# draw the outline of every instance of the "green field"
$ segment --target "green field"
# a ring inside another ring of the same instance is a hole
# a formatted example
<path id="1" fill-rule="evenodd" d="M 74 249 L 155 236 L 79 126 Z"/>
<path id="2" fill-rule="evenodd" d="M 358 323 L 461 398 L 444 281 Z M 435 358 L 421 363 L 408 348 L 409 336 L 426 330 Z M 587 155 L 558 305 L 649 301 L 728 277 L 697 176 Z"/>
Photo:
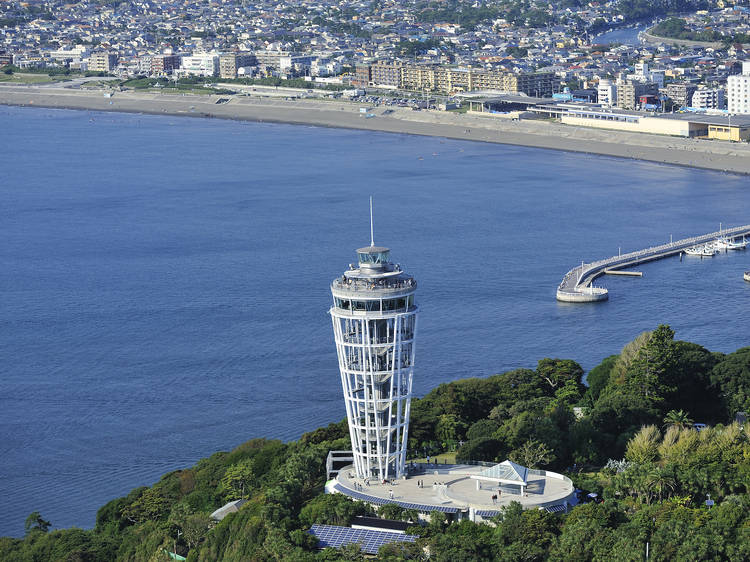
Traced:
<path id="1" fill-rule="evenodd" d="M 438 464 L 456 464 L 456 452 L 445 452 L 430 457 L 430 462 Z M 410 458 L 410 462 L 421 463 L 426 463 L 427 461 L 426 457 L 421 457 L 423 458 L 411 459 Z"/>
<path id="2" fill-rule="evenodd" d="M 0 82 L 19 83 L 29 84 L 58 82 L 63 81 L 71 79 L 65 76 L 56 76 L 52 77 L 44 74 L 25 74 L 17 73 L 9 74 L 0 73 Z"/>

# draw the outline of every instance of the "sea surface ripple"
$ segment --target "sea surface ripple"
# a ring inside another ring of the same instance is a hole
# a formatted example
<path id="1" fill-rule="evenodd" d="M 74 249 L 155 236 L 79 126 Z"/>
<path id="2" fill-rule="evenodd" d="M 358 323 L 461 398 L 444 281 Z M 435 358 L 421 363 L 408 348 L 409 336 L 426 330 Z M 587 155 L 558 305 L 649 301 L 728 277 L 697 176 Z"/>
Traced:
<path id="1" fill-rule="evenodd" d="M 375 243 L 392 247 L 392 257 L 419 281 L 420 322 L 414 388 L 419 396 L 442 382 L 533 366 L 543 357 L 574 358 L 588 370 L 642 332 L 668 322 L 680 337 L 726 353 L 748 344 L 747 315 L 750 310 L 750 286 L 741 276 L 750 266 L 750 252 L 725 253 L 712 259 L 670 259 L 641 266 L 644 278 L 604 278 L 612 298 L 606 303 L 579 306 L 556 303 L 554 290 L 565 272 L 576 264 L 677 239 L 750 222 L 750 180 L 744 177 L 657 164 L 528 148 L 359 131 L 171 117 L 0 107 L 4 168 L 0 189 L 0 412 L 0 535 L 22 535 L 24 518 L 36 509 L 56 527 L 93 526 L 97 507 L 135 487 L 152 484 L 165 472 L 192 465 L 200 458 L 260 436 L 286 440 L 345 416 L 330 321 L 330 281 L 355 261 L 354 249 L 369 243 L 368 195 L 375 195 Z"/>

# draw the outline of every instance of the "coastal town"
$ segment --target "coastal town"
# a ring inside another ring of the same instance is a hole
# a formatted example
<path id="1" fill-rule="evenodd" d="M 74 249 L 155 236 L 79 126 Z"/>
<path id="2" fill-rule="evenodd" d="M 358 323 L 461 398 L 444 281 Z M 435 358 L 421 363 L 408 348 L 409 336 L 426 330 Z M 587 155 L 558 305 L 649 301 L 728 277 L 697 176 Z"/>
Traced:
<path id="1" fill-rule="evenodd" d="M 444 2 L 343 1 L 339 2 L 176 2 L 160 1 L 7 2 L 0 5 L 0 83 L 23 81 L 24 73 L 48 74 L 59 81 L 74 75 L 110 80 L 90 80 L 90 86 L 107 86 L 113 91 L 175 89 L 203 93 L 253 95 L 252 85 L 298 86 L 292 97 L 341 97 L 372 104 L 394 104 L 419 109 L 469 111 L 514 120 L 551 118 L 570 125 L 674 136 L 736 141 L 750 140 L 750 64 L 744 41 L 750 41 L 750 10 L 739 2 L 715 1 L 669 3 L 628 1 L 582 2 Z M 677 17 L 666 9 L 680 8 Z"/>
<path id="2" fill-rule="evenodd" d="M 83 561 L 493 562 L 497 561 L 658 562 L 750 560 L 750 348 L 746 319 L 750 274 L 750 0 L 0 0 L 0 127 L 4 157 L 0 265 L 3 272 L 0 483 L 0 562 Z"/>

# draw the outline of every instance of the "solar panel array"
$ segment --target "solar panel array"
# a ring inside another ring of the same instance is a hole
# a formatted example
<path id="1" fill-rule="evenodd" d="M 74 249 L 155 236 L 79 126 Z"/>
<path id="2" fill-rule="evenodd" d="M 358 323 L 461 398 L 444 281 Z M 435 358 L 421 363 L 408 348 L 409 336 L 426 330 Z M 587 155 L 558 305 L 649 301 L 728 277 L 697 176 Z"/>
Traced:
<path id="1" fill-rule="evenodd" d="M 340 484 L 335 484 L 334 489 L 350 497 L 366 502 L 377 505 L 394 504 L 407 509 L 413 509 L 424 512 L 438 511 L 445 513 L 456 513 L 460 510 L 456 507 L 440 506 L 405 502 L 372 496 L 355 491 L 345 487 Z"/>
<path id="2" fill-rule="evenodd" d="M 399 505 L 407 509 L 413 509 L 424 512 L 428 513 L 432 511 L 437 511 L 445 513 L 456 513 L 460 510 L 456 507 L 440 506 L 421 504 L 402 502 L 395 502 Z"/>
<path id="3" fill-rule="evenodd" d="M 564 505 L 553 505 L 555 506 L 551 506 L 545 507 L 545 510 L 550 513 L 554 513 L 565 512 L 567 511 L 567 507 Z"/>
<path id="4" fill-rule="evenodd" d="M 359 543 L 362 551 L 368 554 L 377 554 L 381 546 L 397 542 L 414 542 L 417 537 L 412 535 L 381 531 L 361 529 L 353 529 L 348 527 L 314 524 L 308 532 L 318 539 L 320 548 L 330 547 L 338 548 L 351 543 Z"/>
<path id="5" fill-rule="evenodd" d="M 476 510 L 475 513 L 480 516 L 484 518 L 490 518 L 496 516 L 501 513 L 499 512 L 501 511 L 491 510 Z"/>

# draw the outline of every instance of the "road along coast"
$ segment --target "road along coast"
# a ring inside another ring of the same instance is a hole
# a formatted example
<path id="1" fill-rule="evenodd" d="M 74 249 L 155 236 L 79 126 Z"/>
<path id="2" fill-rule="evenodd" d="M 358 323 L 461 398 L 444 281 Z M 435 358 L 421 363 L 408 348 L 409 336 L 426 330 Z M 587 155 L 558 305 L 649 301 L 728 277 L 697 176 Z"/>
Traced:
<path id="1" fill-rule="evenodd" d="M 117 92 L 108 97 L 104 91 L 77 90 L 60 87 L 0 84 L 0 104 L 6 105 L 172 115 L 311 125 L 429 136 L 560 150 L 634 159 L 750 175 L 750 144 L 724 142 L 585 128 L 547 121 L 529 120 L 513 121 L 489 114 L 456 113 L 437 111 L 415 111 L 405 108 L 368 108 L 365 114 L 359 111 L 367 105 L 338 100 L 293 100 L 248 96 L 169 94 L 145 92 Z M 229 101 L 217 104 L 220 99 Z"/>

